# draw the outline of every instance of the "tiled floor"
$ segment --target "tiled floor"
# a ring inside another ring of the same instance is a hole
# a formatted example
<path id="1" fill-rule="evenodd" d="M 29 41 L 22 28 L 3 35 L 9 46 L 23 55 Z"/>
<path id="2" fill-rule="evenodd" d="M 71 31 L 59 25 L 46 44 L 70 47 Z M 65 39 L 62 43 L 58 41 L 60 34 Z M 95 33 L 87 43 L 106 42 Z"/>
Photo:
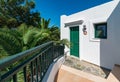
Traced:
<path id="1" fill-rule="evenodd" d="M 81 62 L 78 58 L 70 57 L 72 56 L 67 56 L 66 61 L 65 60 L 64 65 L 77 69 L 85 72 L 90 73 L 94 75 L 99 76 L 103 78 L 107 78 L 108 74 L 109 76 L 110 70 L 103 68 L 100 67 L 91 63 L 84 61 L 81 60 Z"/>
<path id="2" fill-rule="evenodd" d="M 106 80 L 100 77 L 95 76 L 81 71 L 79 70 L 73 69 L 75 68 L 68 67 L 64 65 L 62 65 L 62 67 L 60 69 L 56 78 L 56 81 L 54 82 L 100 82 L 98 81 L 103 82 L 107 81 Z"/>

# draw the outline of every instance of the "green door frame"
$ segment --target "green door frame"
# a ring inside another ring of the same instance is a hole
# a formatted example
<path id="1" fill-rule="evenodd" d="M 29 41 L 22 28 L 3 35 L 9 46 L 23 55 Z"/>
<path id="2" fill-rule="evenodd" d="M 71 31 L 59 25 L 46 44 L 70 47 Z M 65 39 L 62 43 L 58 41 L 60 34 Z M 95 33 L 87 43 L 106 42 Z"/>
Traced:
<path id="1" fill-rule="evenodd" d="M 70 27 L 70 43 L 71 41 L 70 53 L 72 56 L 79 57 L 80 56 L 79 51 L 79 26 L 73 26 L 75 27 Z"/>

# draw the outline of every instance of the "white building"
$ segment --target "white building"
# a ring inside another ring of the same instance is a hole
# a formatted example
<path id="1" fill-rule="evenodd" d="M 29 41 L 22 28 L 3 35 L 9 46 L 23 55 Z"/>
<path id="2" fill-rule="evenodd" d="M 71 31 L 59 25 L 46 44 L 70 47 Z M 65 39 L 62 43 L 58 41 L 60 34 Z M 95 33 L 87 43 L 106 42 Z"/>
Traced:
<path id="1" fill-rule="evenodd" d="M 80 60 L 84 60 L 91 63 L 101 66 L 106 68 L 111 69 L 113 68 L 114 64 L 120 64 L 120 1 L 118 0 L 114 0 L 103 4 L 89 9 L 73 14 L 68 16 L 64 15 L 61 16 L 61 39 L 68 39 L 71 43 L 72 44 L 70 49 L 67 48 L 64 50 L 69 51 L 68 55 L 74 56 L 79 58 Z"/>

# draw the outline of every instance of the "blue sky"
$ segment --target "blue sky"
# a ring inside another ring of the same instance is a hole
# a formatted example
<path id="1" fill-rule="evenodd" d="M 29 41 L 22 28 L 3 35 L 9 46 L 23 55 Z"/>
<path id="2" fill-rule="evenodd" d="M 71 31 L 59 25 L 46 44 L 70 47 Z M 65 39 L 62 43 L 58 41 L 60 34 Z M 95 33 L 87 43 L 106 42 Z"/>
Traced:
<path id="1" fill-rule="evenodd" d="M 59 27 L 60 25 L 60 16 L 63 15 L 68 15 L 84 10 L 95 6 L 103 3 L 111 1 L 112 0 L 35 0 L 36 6 L 35 10 L 39 11 L 41 15 L 41 17 L 46 18 L 44 19 L 49 19 L 49 18 L 51 19 L 50 26 L 55 25 Z"/>

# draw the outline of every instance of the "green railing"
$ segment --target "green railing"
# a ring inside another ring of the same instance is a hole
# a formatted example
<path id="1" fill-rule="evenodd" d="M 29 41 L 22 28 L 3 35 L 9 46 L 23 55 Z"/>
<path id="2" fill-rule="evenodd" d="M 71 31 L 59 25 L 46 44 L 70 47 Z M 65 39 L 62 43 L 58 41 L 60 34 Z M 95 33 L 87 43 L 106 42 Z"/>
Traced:
<path id="1" fill-rule="evenodd" d="M 34 48 L 28 50 L 14 55 L 1 60 L 0 61 L 0 82 L 41 82 L 47 70 L 50 65 L 54 60 L 55 59 L 59 57 L 64 55 L 64 46 L 55 46 L 54 47 L 53 42 L 49 42 L 44 44 L 43 44 Z"/>

